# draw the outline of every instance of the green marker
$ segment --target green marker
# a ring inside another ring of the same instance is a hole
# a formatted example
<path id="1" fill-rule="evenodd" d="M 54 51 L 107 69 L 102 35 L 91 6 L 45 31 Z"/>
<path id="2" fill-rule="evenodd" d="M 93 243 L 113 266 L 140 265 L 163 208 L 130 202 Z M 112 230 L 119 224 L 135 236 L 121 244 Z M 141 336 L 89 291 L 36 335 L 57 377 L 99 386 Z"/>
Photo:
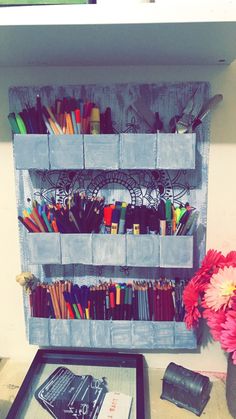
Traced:
<path id="1" fill-rule="evenodd" d="M 11 113 L 8 115 L 8 119 L 10 123 L 10 124 L 13 134 L 20 134 L 20 130 L 17 123 L 15 115 L 15 113 Z"/>
<path id="2" fill-rule="evenodd" d="M 166 235 L 172 235 L 172 203 L 170 199 L 167 199 L 165 205 L 166 224 Z"/>
<path id="3" fill-rule="evenodd" d="M 180 223 L 179 222 L 179 221 L 183 215 L 186 211 L 186 208 L 182 206 L 179 206 L 181 207 L 175 209 L 176 215 L 176 224 Z"/>
<path id="4" fill-rule="evenodd" d="M 20 132 L 20 134 L 27 134 L 27 132 L 25 124 L 23 120 L 19 114 L 17 114 L 15 115 L 17 124 Z"/>

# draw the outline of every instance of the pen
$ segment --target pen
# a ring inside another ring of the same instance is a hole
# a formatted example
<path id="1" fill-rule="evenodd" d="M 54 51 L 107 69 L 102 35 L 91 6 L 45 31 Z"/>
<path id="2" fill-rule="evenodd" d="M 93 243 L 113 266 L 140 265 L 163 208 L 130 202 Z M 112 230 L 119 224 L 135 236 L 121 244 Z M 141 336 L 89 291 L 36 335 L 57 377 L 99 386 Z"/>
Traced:
<path id="1" fill-rule="evenodd" d="M 45 108 L 47 111 L 49 116 L 48 120 L 52 127 L 55 132 L 55 134 L 63 134 L 63 132 L 54 115 L 50 107 L 48 106 L 45 107 Z"/>
<path id="2" fill-rule="evenodd" d="M 135 235 L 139 235 L 140 233 L 140 211 L 138 206 L 135 206 L 134 210 L 133 227 L 133 234 Z"/>
<path id="3" fill-rule="evenodd" d="M 165 234 L 166 236 L 166 214 L 165 203 L 163 199 L 161 199 L 158 208 L 158 210 L 160 222 L 160 235 L 164 236 Z"/>
<path id="4" fill-rule="evenodd" d="M 123 201 L 121 207 L 120 211 L 120 215 L 119 224 L 118 233 L 120 234 L 124 234 L 125 232 L 125 224 L 126 212 L 127 204 L 124 202 Z"/>
<path id="5" fill-rule="evenodd" d="M 49 134 L 54 135 L 54 132 L 50 125 L 50 124 L 47 119 L 45 115 L 43 114 L 42 113 L 42 117 L 47 130 Z"/>
<path id="6" fill-rule="evenodd" d="M 71 302 L 70 295 L 68 291 L 64 291 L 63 294 L 66 304 L 69 314 L 70 318 L 73 319 L 75 318 L 75 313 L 74 315 L 73 307 Z"/>
<path id="7" fill-rule="evenodd" d="M 19 221 L 28 229 L 29 232 L 31 229 L 31 232 L 38 232 L 36 233 L 40 232 L 40 230 L 37 225 L 36 225 L 27 217 L 22 218 L 21 216 L 18 216 Z"/>
<path id="8" fill-rule="evenodd" d="M 118 233 L 118 229 L 120 216 L 120 210 L 119 208 L 115 207 L 112 212 L 111 225 L 111 234 L 116 234 Z"/>
<path id="9" fill-rule="evenodd" d="M 15 113 L 14 114 L 13 112 L 8 115 L 8 118 L 13 134 L 20 134 L 20 130 L 16 120 Z"/>
<path id="10" fill-rule="evenodd" d="M 81 319 L 81 315 L 78 308 L 77 301 L 73 292 L 73 286 L 72 289 L 70 296 L 71 305 L 72 305 L 75 315 L 75 316 L 77 319 Z"/>
<path id="11" fill-rule="evenodd" d="M 20 113 L 19 111 L 19 116 L 21 117 L 23 122 L 24 122 L 26 129 L 27 133 L 34 133 L 33 127 L 29 116 L 28 113 L 29 112 L 25 109 L 23 109 Z"/>
<path id="12" fill-rule="evenodd" d="M 115 205 L 108 205 L 110 206 L 105 206 L 103 210 L 104 216 L 105 233 L 110 233 L 111 231 L 111 227 L 112 213 L 115 207 Z"/>
<path id="13" fill-rule="evenodd" d="M 44 106 L 42 107 L 43 117 L 44 121 L 46 126 L 47 127 L 50 134 L 52 134 L 56 135 L 60 134 L 60 130 L 58 130 L 57 124 L 53 121 L 55 120 L 51 118 L 51 111 L 49 114 L 49 107 Z"/>
<path id="14" fill-rule="evenodd" d="M 73 132 L 74 134 L 78 134 L 77 128 L 76 117 L 76 113 L 75 115 L 76 109 L 76 100 L 73 98 L 72 98 L 68 101 L 70 105 L 71 122 L 72 120 Z"/>
<path id="15" fill-rule="evenodd" d="M 70 107 L 69 102 L 67 98 L 63 98 L 64 107 L 64 111 L 66 124 L 66 134 L 70 134 L 70 135 L 74 134 L 74 131 L 71 116 L 70 111 Z"/>
<path id="16" fill-rule="evenodd" d="M 134 210 L 130 204 L 128 204 L 126 212 L 126 216 L 125 229 L 127 234 L 133 234 L 133 224 L 134 214 Z"/>
<path id="17" fill-rule="evenodd" d="M 160 226 L 158 211 L 153 208 L 154 209 L 149 209 L 148 216 L 149 216 L 148 221 L 148 230 L 149 234 L 159 234 Z"/>
<path id="18" fill-rule="evenodd" d="M 82 133 L 81 132 L 81 118 L 80 109 L 76 109 L 75 112 L 76 128 L 78 134 Z"/>
<path id="19" fill-rule="evenodd" d="M 150 209 L 148 209 L 145 205 L 141 205 L 139 211 L 139 218 L 140 230 L 140 234 L 147 234 L 148 220 L 149 215 L 150 213 Z"/>
<path id="20" fill-rule="evenodd" d="M 170 199 L 168 198 L 165 203 L 165 209 L 166 227 L 166 235 L 172 235 L 172 204 Z"/>

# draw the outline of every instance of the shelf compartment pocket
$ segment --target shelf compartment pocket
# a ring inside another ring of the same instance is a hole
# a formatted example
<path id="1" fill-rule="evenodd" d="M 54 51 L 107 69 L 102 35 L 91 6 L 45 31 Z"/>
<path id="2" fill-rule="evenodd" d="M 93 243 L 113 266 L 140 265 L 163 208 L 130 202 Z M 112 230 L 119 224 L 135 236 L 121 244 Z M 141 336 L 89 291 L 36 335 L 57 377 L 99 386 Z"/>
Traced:
<path id="1" fill-rule="evenodd" d="M 174 333 L 175 331 L 174 326 L 174 322 L 162 321 L 158 321 L 160 322 L 152 322 L 153 329 L 152 330 L 154 344 L 153 342 L 153 348 L 166 348 L 166 349 L 170 348 L 174 348 L 175 339 L 174 338 Z"/>
<path id="2" fill-rule="evenodd" d="M 93 234 L 92 241 L 93 265 L 103 265 L 122 266 L 126 266 L 126 235 L 118 234 Z"/>
<path id="3" fill-rule="evenodd" d="M 196 331 L 192 329 L 193 330 L 188 330 L 184 322 L 175 322 L 175 348 L 197 349 L 197 340 Z"/>
<path id="4" fill-rule="evenodd" d="M 85 165 L 85 169 L 103 169 L 105 170 L 110 169 L 114 169 L 114 170 L 119 168 L 119 135 L 113 134 L 100 134 L 98 135 L 84 135 L 84 147 Z"/>
<path id="5" fill-rule="evenodd" d="M 51 170 L 62 169 L 64 170 L 69 169 L 84 169 L 84 161 L 83 140 L 83 136 L 78 134 L 76 135 L 49 135 L 49 156 L 50 168 Z"/>
<path id="6" fill-rule="evenodd" d="M 34 265 L 37 264 L 60 264 L 61 262 L 60 233 L 28 233 L 29 260 L 29 263 Z"/>
<path id="7" fill-rule="evenodd" d="M 193 236 L 160 236 L 160 267 L 167 268 L 193 268 Z"/>
<path id="8" fill-rule="evenodd" d="M 126 238 L 127 244 L 127 266 L 150 267 L 155 267 L 159 266 L 160 262 L 159 235 L 132 235 L 127 234 Z"/>
<path id="9" fill-rule="evenodd" d="M 50 335 L 49 333 L 50 346 L 67 347 L 71 347 L 71 320 L 63 319 L 49 319 L 49 325 Z"/>
<path id="10" fill-rule="evenodd" d="M 125 320 L 127 321 L 121 320 L 123 321 L 116 320 L 111 322 L 111 337 L 112 347 L 115 348 L 127 348 L 131 346 L 131 321 Z"/>
<path id="11" fill-rule="evenodd" d="M 89 347 L 91 346 L 90 335 L 90 323 L 92 323 L 88 320 L 78 320 L 72 319 L 74 320 L 70 320 L 71 324 L 71 346 L 74 347 Z"/>
<path id="12" fill-rule="evenodd" d="M 152 322 L 150 321 L 133 321 L 132 324 L 132 347 L 135 348 L 149 349 L 153 347 L 153 335 Z"/>
<path id="13" fill-rule="evenodd" d="M 100 348 L 111 348 L 111 321 L 97 320 L 91 320 L 90 323 L 90 329 L 91 347 Z"/>
<path id="14" fill-rule="evenodd" d="M 47 318 L 29 317 L 29 343 L 33 345 L 44 346 L 49 346 L 49 319 Z"/>
<path id="15" fill-rule="evenodd" d="M 61 234 L 61 246 L 62 260 L 62 264 L 92 264 L 92 234 Z"/>
<path id="16" fill-rule="evenodd" d="M 120 167 L 123 169 L 155 169 L 156 165 L 156 134 L 130 134 L 120 134 Z"/>
<path id="17" fill-rule="evenodd" d="M 150 349 L 197 349 L 197 336 L 195 330 L 187 330 L 186 326 L 184 322 L 152 321 L 135 321 L 124 320 L 120 321 L 104 320 L 50 319 L 43 318 L 29 317 L 29 343 L 33 345 L 46 346 L 88 348 L 141 349 L 139 350 Z"/>
<path id="18" fill-rule="evenodd" d="M 49 157 L 48 140 L 48 136 L 44 134 L 29 134 L 31 135 L 15 134 L 14 137 L 14 150 L 16 165 L 16 169 L 20 169 L 25 170 L 34 169 L 49 170 Z"/>
<path id="19" fill-rule="evenodd" d="M 195 159 L 196 137 L 196 133 L 186 134 L 179 134 L 157 133 L 157 158 L 156 169 L 195 169 Z"/>

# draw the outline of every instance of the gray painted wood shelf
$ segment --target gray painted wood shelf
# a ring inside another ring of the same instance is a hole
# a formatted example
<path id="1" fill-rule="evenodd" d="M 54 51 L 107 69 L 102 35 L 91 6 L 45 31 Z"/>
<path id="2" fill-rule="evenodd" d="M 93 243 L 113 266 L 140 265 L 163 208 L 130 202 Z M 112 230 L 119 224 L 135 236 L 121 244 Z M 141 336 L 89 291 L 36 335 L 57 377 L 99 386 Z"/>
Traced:
<path id="1" fill-rule="evenodd" d="M 38 264 L 76 264 L 145 267 L 180 268 L 192 268 L 193 264 L 193 236 L 170 236 L 148 235 L 139 235 L 119 234 L 115 235 L 109 234 L 71 234 L 49 233 L 28 233 L 29 263 L 33 265 Z"/>
<path id="2" fill-rule="evenodd" d="M 133 170 L 152 169 L 195 169 L 195 164 L 196 134 L 170 134 L 166 133 L 148 134 L 139 134 L 124 134 L 76 135 L 61 135 L 31 134 L 24 135 L 16 134 L 14 137 L 14 149 L 16 164 L 16 168 L 24 170 L 33 169 L 47 170 L 88 169 L 100 169 L 107 170 L 128 169 Z"/>
<path id="3" fill-rule="evenodd" d="M 146 122 L 129 107 L 137 99 L 146 97 L 151 110 L 161 110 L 161 117 L 167 131 L 172 115 L 179 115 L 193 92 L 198 91 L 197 100 L 199 106 L 210 98 L 210 85 L 206 82 L 176 83 L 142 84 L 132 83 L 120 84 L 48 86 L 14 86 L 9 89 L 10 112 L 19 112 L 30 99 L 30 103 L 35 103 L 35 95 L 39 94 L 43 104 L 53 104 L 56 97 L 67 97 L 90 98 L 104 110 L 108 104 L 112 107 L 114 125 L 120 133 L 112 135 L 41 135 L 31 134 L 14 136 L 14 152 L 18 213 L 21 214 L 27 204 L 27 198 L 39 197 L 50 202 L 52 196 L 64 203 L 69 191 L 82 190 L 90 195 L 101 191 L 109 203 L 113 198 L 130 202 L 135 205 L 158 205 L 160 195 L 165 199 L 169 196 L 175 205 L 189 201 L 193 207 L 201 209 L 200 229 L 194 237 L 188 236 L 115 235 L 95 235 L 43 233 L 29 233 L 19 224 L 22 271 L 32 271 L 43 284 L 69 278 L 73 283 L 91 285 L 114 278 L 117 282 L 140 280 L 155 280 L 162 272 L 171 279 L 177 276 L 187 280 L 204 255 L 205 241 L 209 131 L 209 122 L 207 117 L 194 134 L 145 133 L 147 129 Z M 24 294 L 24 305 L 27 334 L 30 343 L 41 346 L 91 348 L 151 349 L 197 349 L 196 334 L 186 329 L 185 323 L 152 321 L 52 319 L 32 318 L 28 294 Z M 131 133 L 133 120 L 139 133 Z"/>
<path id="4" fill-rule="evenodd" d="M 118 321 L 108 320 L 82 320 L 52 319 L 29 317 L 29 340 L 31 344 L 43 346 L 62 347 L 109 348 L 152 349 L 196 349 L 197 345 L 197 337 L 195 330 L 187 330 L 185 322 L 152 321 L 116 320 Z"/>

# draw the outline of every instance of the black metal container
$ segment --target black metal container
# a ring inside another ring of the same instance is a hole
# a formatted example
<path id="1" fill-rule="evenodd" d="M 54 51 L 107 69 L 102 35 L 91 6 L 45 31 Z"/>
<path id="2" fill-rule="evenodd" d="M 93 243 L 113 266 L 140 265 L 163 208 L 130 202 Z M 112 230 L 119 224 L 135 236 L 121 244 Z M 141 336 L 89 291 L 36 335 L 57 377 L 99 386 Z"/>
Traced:
<path id="1" fill-rule="evenodd" d="M 179 407 L 189 410 L 199 416 L 200 416 L 210 397 L 211 385 L 209 378 L 203 375 L 187 369 L 174 363 L 170 363 L 167 367 L 165 373 L 164 373 L 162 389 L 161 399 L 165 399 L 175 404 Z"/>

